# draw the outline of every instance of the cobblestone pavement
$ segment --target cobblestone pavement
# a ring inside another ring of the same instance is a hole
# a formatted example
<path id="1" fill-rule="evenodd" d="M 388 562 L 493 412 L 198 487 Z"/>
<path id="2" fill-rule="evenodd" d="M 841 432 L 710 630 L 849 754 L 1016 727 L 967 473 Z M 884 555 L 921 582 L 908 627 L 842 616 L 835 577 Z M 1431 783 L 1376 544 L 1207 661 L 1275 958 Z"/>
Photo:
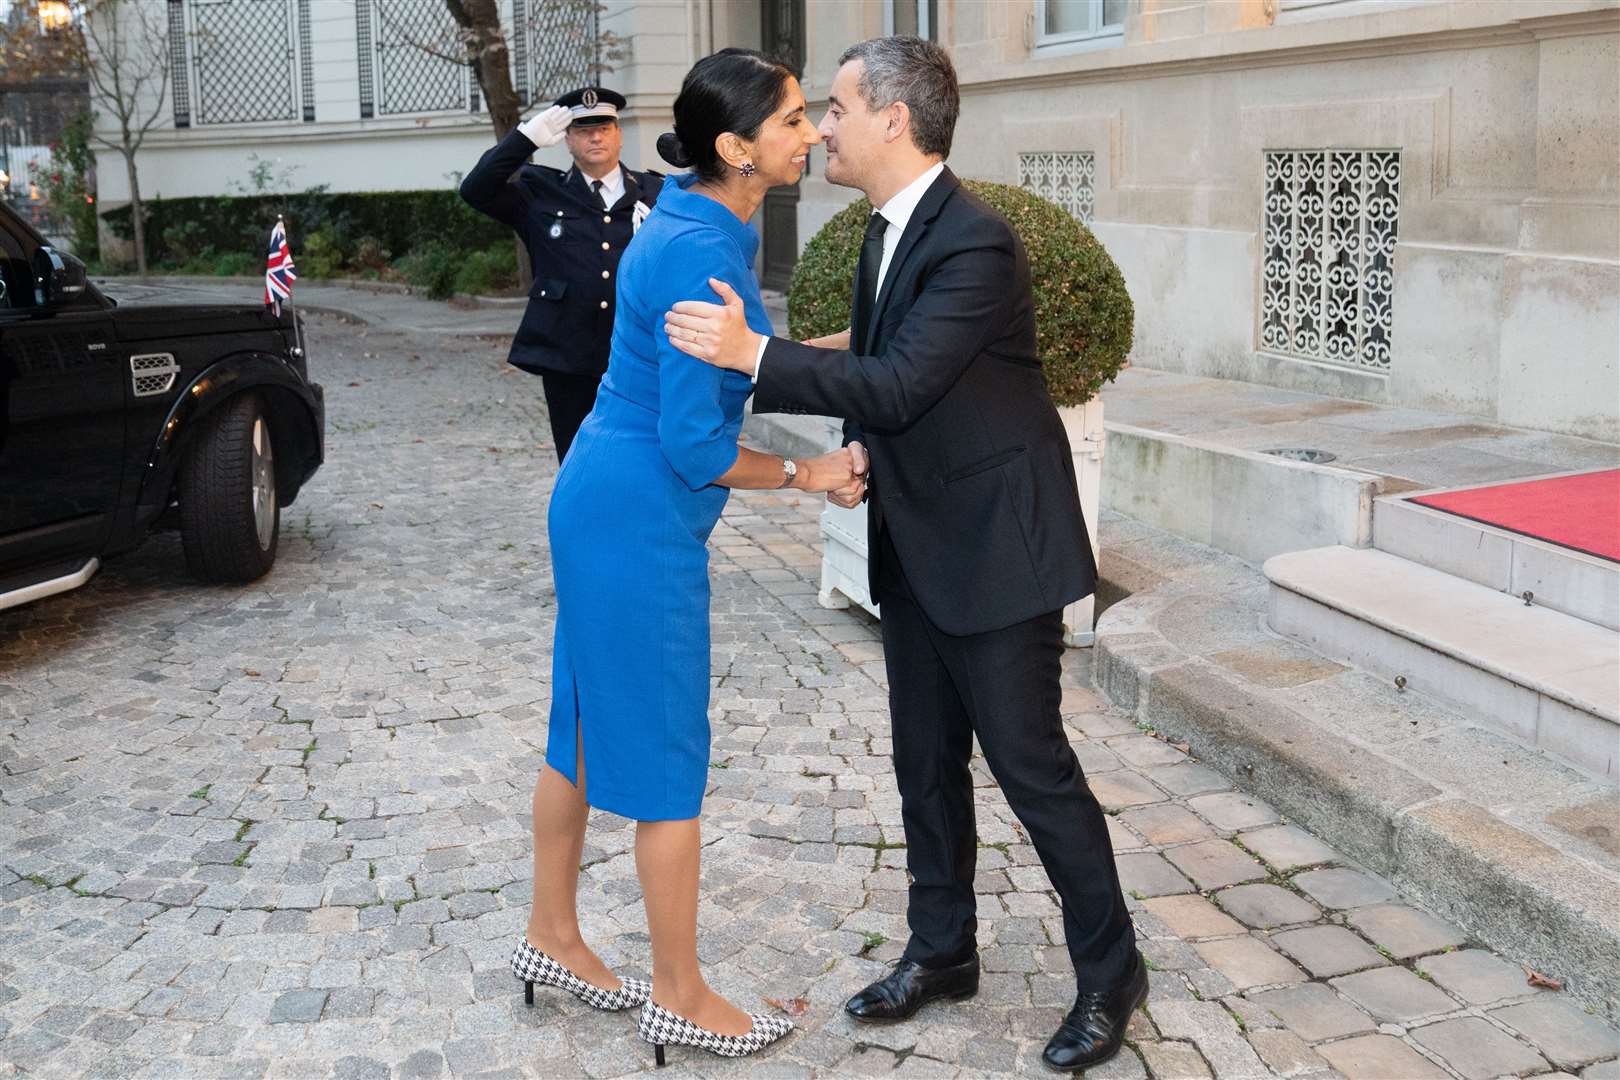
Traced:
<path id="1" fill-rule="evenodd" d="M 0 617 L 0 1075 L 255 1077 L 614 1076 L 652 1065 L 629 1016 L 598 1014 L 554 991 L 527 1010 L 505 961 L 526 920 L 529 880 L 528 804 L 545 737 L 552 602 L 542 514 L 555 468 L 536 381 L 503 368 L 504 343 L 395 334 L 324 317 L 311 322 L 312 361 L 330 392 L 330 461 L 284 519 L 280 562 L 270 579 L 239 590 L 190 583 L 173 534 L 111 562 L 87 588 Z M 1039 1050 L 1072 996 L 1057 907 L 1030 847 L 980 764 L 981 992 L 892 1027 L 856 1027 L 837 1006 L 900 952 L 906 882 L 876 626 L 863 615 L 818 607 L 815 499 L 760 492 L 736 496 L 714 537 L 714 737 L 701 922 L 701 955 L 716 985 L 744 1006 L 803 1005 L 799 1031 L 767 1057 L 734 1063 L 675 1050 L 670 1076 L 1039 1075 Z M 1154 978 L 1148 1009 L 1133 1020 L 1130 1049 L 1094 1076 L 1487 1076 L 1552 1072 L 1618 1077 L 1616 1033 L 1399 897 L 1181 752 L 1109 713 L 1087 687 L 1087 653 L 1067 657 L 1065 711 L 1078 753 L 1104 805 Z M 622 972 L 645 974 L 650 960 L 626 821 L 592 815 L 580 901 L 587 937 Z"/>

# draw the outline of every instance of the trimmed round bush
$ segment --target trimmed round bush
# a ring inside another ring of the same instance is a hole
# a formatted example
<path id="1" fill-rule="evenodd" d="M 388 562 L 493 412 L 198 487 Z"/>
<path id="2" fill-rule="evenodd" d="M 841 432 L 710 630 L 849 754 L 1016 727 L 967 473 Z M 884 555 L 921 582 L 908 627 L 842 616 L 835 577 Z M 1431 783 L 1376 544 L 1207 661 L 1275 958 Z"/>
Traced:
<path id="1" fill-rule="evenodd" d="M 1124 367 L 1133 340 L 1134 309 L 1119 268 L 1091 232 L 1060 207 L 1023 189 L 1007 185 L 969 180 L 963 186 L 1008 219 L 1022 240 L 1029 258 L 1037 321 L 1038 346 L 1049 391 L 1057 406 L 1080 405 L 1091 398 Z M 793 275 L 788 296 L 790 334 L 798 340 L 837 332 L 849 327 L 854 273 L 871 205 L 864 197 L 835 215 L 807 244 Z"/>

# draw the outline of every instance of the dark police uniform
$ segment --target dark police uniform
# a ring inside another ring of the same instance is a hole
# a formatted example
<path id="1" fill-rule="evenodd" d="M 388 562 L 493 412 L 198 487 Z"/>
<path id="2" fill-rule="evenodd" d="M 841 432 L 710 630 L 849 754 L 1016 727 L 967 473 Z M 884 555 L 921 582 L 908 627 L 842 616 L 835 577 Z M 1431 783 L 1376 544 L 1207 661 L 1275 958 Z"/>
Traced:
<path id="1" fill-rule="evenodd" d="M 621 168 L 623 194 L 608 208 L 578 168 L 564 170 L 527 163 L 537 146 L 516 128 L 484 155 L 464 179 L 459 192 L 471 206 L 516 230 L 528 249 L 534 278 L 525 312 L 509 353 L 509 363 L 544 378 L 547 402 L 560 461 L 594 402 L 596 388 L 607 366 L 613 321 L 618 261 L 662 187 L 662 174 Z M 580 124 L 596 118 L 579 114 L 612 106 L 611 112 L 598 112 L 599 121 L 613 120 L 626 99 L 612 91 L 595 88 L 566 95 L 555 103 L 573 108 Z"/>

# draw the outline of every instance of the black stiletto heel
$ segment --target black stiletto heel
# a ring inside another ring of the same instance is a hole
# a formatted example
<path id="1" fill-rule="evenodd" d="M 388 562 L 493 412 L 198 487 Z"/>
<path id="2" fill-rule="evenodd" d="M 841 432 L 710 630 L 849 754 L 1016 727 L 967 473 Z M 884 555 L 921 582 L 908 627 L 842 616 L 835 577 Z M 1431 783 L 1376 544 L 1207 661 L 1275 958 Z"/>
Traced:
<path id="1" fill-rule="evenodd" d="M 655 1044 L 655 1058 L 657 1067 L 661 1068 L 665 1066 L 666 1062 L 665 1057 L 665 1049 L 663 1044 Z"/>
<path id="2" fill-rule="evenodd" d="M 532 1008 L 534 1004 L 534 984 L 532 980 L 525 980 L 525 1002 L 527 1006 Z"/>

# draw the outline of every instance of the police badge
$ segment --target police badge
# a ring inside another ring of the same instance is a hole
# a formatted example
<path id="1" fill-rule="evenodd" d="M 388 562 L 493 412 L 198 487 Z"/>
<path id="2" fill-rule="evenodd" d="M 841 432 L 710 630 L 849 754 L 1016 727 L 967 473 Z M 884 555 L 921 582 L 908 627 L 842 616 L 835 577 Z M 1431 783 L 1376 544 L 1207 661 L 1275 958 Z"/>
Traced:
<path id="1" fill-rule="evenodd" d="M 588 109 L 595 108 L 599 101 L 596 90 L 588 88 L 583 91 L 582 98 L 582 105 Z"/>

